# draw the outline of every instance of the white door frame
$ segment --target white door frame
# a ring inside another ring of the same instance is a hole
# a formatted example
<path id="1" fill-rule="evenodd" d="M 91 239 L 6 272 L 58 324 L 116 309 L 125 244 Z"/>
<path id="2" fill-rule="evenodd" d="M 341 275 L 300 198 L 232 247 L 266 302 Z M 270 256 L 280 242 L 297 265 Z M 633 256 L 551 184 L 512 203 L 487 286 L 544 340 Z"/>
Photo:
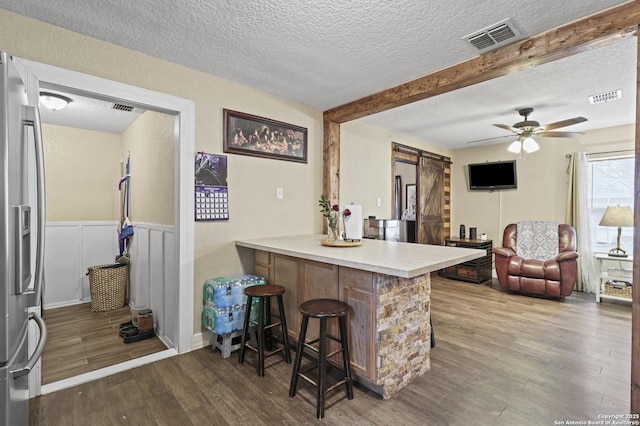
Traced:
<path id="1" fill-rule="evenodd" d="M 178 282 L 169 282 L 173 286 L 178 299 L 177 349 L 178 353 L 191 351 L 193 338 L 194 282 L 194 214 L 193 187 L 195 156 L 195 103 L 190 100 L 137 87 L 49 65 L 29 61 L 25 61 L 42 83 L 56 85 L 109 99 L 116 99 L 146 108 L 176 116 L 175 149 L 175 200 L 174 213 L 176 266 L 178 273 Z"/>

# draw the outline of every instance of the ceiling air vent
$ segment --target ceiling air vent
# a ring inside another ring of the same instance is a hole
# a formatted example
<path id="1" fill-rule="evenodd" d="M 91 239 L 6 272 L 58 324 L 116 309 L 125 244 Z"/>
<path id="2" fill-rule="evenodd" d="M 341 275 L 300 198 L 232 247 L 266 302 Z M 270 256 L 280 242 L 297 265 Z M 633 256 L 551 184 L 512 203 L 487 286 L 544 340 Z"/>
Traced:
<path id="1" fill-rule="evenodd" d="M 112 109 L 119 110 L 117 111 L 129 112 L 133 111 L 134 107 L 122 104 L 115 103 L 112 105 Z"/>
<path id="2" fill-rule="evenodd" d="M 521 34 L 510 21 L 511 20 L 507 19 L 464 37 L 463 39 L 480 51 L 484 52 L 510 43 L 516 40 Z"/>
<path id="3" fill-rule="evenodd" d="M 612 91 L 589 96 L 589 100 L 591 104 L 605 103 L 610 101 L 617 100 L 622 98 L 622 90 L 616 90 Z"/>

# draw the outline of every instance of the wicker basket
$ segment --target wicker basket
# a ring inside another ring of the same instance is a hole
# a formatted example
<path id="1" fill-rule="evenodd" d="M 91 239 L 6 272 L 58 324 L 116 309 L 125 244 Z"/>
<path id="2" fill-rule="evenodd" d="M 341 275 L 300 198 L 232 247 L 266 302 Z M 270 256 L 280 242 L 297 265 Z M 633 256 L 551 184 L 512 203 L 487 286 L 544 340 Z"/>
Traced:
<path id="1" fill-rule="evenodd" d="M 91 310 L 95 312 L 108 311 L 122 308 L 125 304 L 125 295 L 128 278 L 128 265 L 124 264 L 112 264 L 110 265 L 100 265 L 89 267 L 87 274 L 89 277 L 91 300 Z"/>
<path id="2" fill-rule="evenodd" d="M 632 299 L 632 286 L 624 286 L 616 285 L 605 283 L 604 286 L 604 294 L 607 295 L 620 297 Z"/>

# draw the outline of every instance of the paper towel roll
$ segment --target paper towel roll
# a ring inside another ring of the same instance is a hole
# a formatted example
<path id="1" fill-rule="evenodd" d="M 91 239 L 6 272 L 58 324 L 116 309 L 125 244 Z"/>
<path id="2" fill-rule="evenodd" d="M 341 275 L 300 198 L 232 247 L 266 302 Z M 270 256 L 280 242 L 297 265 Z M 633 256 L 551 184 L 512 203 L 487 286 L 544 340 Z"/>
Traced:
<path id="1" fill-rule="evenodd" d="M 350 210 L 351 214 L 350 216 L 344 217 L 343 227 L 344 237 L 345 240 L 362 240 L 363 230 L 362 205 L 347 205 L 346 208 Z"/>

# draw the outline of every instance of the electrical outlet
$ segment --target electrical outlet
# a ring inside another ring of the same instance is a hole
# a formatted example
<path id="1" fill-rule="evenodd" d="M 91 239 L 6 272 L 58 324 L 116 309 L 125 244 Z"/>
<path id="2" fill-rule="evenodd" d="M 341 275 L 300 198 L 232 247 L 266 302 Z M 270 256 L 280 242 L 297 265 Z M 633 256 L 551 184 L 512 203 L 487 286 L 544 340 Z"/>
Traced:
<path id="1" fill-rule="evenodd" d="M 377 207 L 381 207 L 381 198 L 377 198 L 376 201 L 376 205 Z"/>
<path id="2" fill-rule="evenodd" d="M 277 187 L 276 190 L 276 198 L 279 199 L 283 199 L 284 197 L 284 191 L 282 187 Z"/>

